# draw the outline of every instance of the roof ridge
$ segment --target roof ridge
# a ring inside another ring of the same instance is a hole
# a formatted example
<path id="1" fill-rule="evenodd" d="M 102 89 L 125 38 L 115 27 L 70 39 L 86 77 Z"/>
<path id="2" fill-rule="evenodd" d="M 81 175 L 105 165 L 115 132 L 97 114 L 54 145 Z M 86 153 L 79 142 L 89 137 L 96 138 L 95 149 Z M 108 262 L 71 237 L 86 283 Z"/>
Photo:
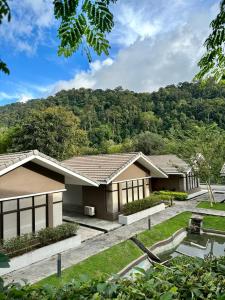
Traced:
<path id="1" fill-rule="evenodd" d="M 124 152 L 122 153 L 106 153 L 100 154 L 102 153 L 97 154 L 81 155 L 77 155 L 73 156 L 68 159 L 64 160 L 66 161 L 74 158 L 79 158 L 86 157 L 84 158 L 91 157 L 89 158 L 93 157 L 106 156 L 111 156 L 116 155 L 123 156 L 131 154 L 138 154 L 142 152 Z"/>
<path id="2" fill-rule="evenodd" d="M 0 154 L 0 156 L 14 155 L 21 154 L 33 153 L 37 152 L 40 153 L 38 150 L 34 149 L 35 150 L 30 150 L 22 151 L 12 152 L 4 153 Z"/>

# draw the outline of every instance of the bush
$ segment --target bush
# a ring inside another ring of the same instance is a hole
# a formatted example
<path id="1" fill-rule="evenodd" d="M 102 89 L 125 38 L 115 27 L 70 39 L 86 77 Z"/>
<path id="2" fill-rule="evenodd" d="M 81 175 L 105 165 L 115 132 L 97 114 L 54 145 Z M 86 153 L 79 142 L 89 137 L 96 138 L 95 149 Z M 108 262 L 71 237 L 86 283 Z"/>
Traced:
<path id="1" fill-rule="evenodd" d="M 41 230 L 37 233 L 37 237 L 40 243 L 41 244 L 45 245 L 50 243 L 53 242 L 64 239 L 71 236 L 75 235 L 77 231 L 78 227 L 78 225 L 73 223 L 65 223 L 58 226 L 54 228 L 48 228 L 50 227 Z"/>
<path id="2" fill-rule="evenodd" d="M 166 191 L 157 191 L 159 192 L 154 192 L 155 195 L 169 196 L 170 198 L 174 200 L 183 201 L 187 200 L 188 194 L 189 193 L 182 192 Z"/>
<path id="3" fill-rule="evenodd" d="M 92 279 L 84 276 L 78 280 L 74 280 L 62 286 L 54 287 L 47 286 L 41 287 L 29 285 L 12 284 L 4 285 L 3 280 L 0 280 L 0 299 L 46 300 L 47 299 L 62 299 L 66 300 L 75 299 L 109 299 L 124 299 L 128 300 L 139 299 L 175 299 L 179 300 L 186 299 L 191 299 L 195 300 L 199 299 L 224 299 L 225 291 L 225 274 L 224 269 L 225 261 L 225 257 L 216 258 L 204 260 L 197 258 L 186 258 L 176 258 L 169 268 L 162 265 L 156 265 L 145 272 L 140 270 L 142 273 L 133 278 L 120 278 L 116 277 L 112 280 L 105 281 L 103 276 Z"/>
<path id="4" fill-rule="evenodd" d="M 49 227 L 41 230 L 34 235 L 35 234 L 27 234 L 9 239 L 3 241 L 1 250 L 9 254 L 12 253 L 12 254 L 20 250 L 23 250 L 23 253 L 28 251 L 29 249 L 34 248 L 41 245 L 41 246 L 49 244 L 72 236 L 76 234 L 78 228 L 78 224 L 66 223 L 58 226 L 54 228 L 49 228 Z"/>
<path id="5" fill-rule="evenodd" d="M 11 238 L 3 241 L 3 245 L 2 246 L 3 250 L 4 250 L 8 253 L 12 253 L 20 250 L 23 249 L 29 248 L 34 240 L 34 236 L 31 234 L 27 234 L 20 236 Z"/>
<path id="6" fill-rule="evenodd" d="M 161 200 L 168 200 L 168 198 L 168 196 L 163 197 L 164 199 L 160 199 L 162 198 L 161 196 L 157 195 L 152 195 L 148 197 L 141 200 L 138 200 L 131 202 L 128 203 L 123 206 L 123 214 L 127 216 L 146 209 L 150 208 L 159 204 L 163 201 Z"/>

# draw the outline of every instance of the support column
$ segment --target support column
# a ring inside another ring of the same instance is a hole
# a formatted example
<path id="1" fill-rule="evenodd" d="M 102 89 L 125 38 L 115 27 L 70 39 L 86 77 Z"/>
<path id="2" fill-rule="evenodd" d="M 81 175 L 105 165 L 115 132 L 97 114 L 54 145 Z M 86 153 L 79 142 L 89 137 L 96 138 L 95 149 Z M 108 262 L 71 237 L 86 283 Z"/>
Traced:
<path id="1" fill-rule="evenodd" d="M 48 194 L 47 207 L 47 213 L 48 223 L 48 227 L 52 227 L 50 228 L 54 227 L 54 223 L 53 208 L 53 194 Z"/>
<path id="2" fill-rule="evenodd" d="M 122 187 L 122 183 L 118 183 L 118 193 L 119 207 L 119 211 L 121 211 L 123 206 L 123 200 Z"/>

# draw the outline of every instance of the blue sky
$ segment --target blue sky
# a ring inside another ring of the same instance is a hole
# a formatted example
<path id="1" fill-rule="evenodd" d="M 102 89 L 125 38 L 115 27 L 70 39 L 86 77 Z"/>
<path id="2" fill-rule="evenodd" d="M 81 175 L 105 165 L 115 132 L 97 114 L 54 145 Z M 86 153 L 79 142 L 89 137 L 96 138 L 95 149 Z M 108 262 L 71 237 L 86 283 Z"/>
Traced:
<path id="1" fill-rule="evenodd" d="M 7 62 L 11 72 L 10 77 L 0 73 L 0 106 L 18 101 L 25 102 L 30 99 L 50 96 L 63 89 L 86 87 L 95 88 L 113 88 L 120 86 L 137 91 L 152 91 L 166 85 L 183 81 L 190 81 L 198 70 L 197 62 L 204 50 L 202 45 L 209 32 L 209 26 L 210 22 L 218 12 L 219 1 L 213 0 L 120 0 L 112 7 L 115 18 L 115 26 L 109 37 L 112 47 L 109 58 L 105 56 L 99 57 L 93 55 L 93 61 L 90 65 L 81 53 L 76 53 L 70 58 L 57 57 L 57 23 L 54 18 L 51 0 L 24 0 L 22 1 L 12 1 L 12 20 L 10 24 L 5 23 L 0 26 L 0 57 Z"/>

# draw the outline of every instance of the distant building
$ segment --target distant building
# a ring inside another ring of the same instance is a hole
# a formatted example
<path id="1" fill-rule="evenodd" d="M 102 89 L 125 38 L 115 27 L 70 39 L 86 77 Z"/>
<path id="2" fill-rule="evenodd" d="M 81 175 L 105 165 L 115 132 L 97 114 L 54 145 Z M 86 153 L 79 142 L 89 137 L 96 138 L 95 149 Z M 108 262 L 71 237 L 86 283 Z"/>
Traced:
<path id="1" fill-rule="evenodd" d="M 164 190 L 168 190 L 175 191 L 192 193 L 200 190 L 200 186 L 199 179 L 195 175 L 191 167 L 184 161 L 177 156 L 172 154 L 166 155 L 159 155 L 147 156 L 155 165 L 161 169 L 168 175 L 167 179 L 160 179 L 152 178 L 152 191 Z"/>

